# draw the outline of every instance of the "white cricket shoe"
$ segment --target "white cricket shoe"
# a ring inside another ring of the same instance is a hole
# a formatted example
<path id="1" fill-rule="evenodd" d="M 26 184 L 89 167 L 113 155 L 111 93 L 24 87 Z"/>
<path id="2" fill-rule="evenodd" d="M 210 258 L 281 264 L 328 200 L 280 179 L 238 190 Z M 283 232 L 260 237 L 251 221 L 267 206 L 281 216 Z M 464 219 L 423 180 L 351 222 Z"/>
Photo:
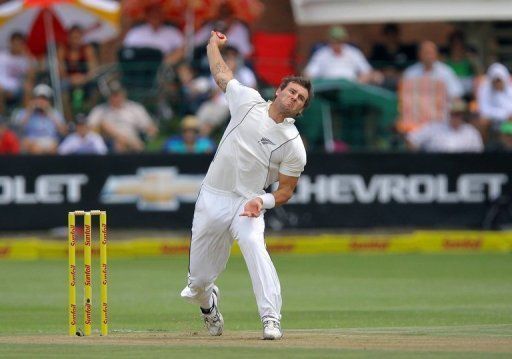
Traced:
<path id="1" fill-rule="evenodd" d="M 268 318 L 263 320 L 263 339 L 266 340 L 276 340 L 281 339 L 283 335 L 281 330 L 279 321 L 275 319 L 271 318 Z"/>
<path id="2" fill-rule="evenodd" d="M 213 297 L 213 308 L 210 314 L 201 314 L 204 320 L 205 326 L 208 330 L 209 334 L 213 336 L 218 336 L 222 335 L 223 331 L 224 323 L 222 315 L 218 309 L 218 303 L 220 295 L 219 294 L 219 290 L 217 286 L 214 286 L 212 295 Z"/>

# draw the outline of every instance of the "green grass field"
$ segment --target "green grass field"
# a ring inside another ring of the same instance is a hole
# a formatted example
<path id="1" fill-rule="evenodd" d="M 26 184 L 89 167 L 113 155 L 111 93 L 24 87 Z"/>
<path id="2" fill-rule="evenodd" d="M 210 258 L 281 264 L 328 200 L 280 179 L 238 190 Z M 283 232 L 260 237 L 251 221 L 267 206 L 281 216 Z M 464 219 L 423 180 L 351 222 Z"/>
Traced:
<path id="1" fill-rule="evenodd" d="M 222 337 L 210 338 L 202 327 L 197 308 L 180 300 L 179 293 L 184 284 L 188 258 L 184 256 L 152 259 L 110 259 L 109 307 L 110 311 L 110 336 L 99 338 L 98 271 L 95 265 L 94 320 L 96 332 L 89 338 L 67 337 L 67 262 L 63 260 L 19 261 L 0 260 L 0 357 L 108 357 L 112 358 L 167 357 L 202 358 L 206 356 L 233 358 L 257 358 L 280 355 L 284 358 L 379 357 L 401 358 L 418 357 L 510 357 L 512 353 L 512 256 L 507 254 L 439 255 L 277 255 L 273 256 L 283 287 L 283 325 L 285 338 L 278 342 L 260 341 L 261 328 L 247 271 L 241 257 L 232 257 L 225 272 L 218 281 L 222 294 L 221 309 L 225 319 L 225 333 Z"/>

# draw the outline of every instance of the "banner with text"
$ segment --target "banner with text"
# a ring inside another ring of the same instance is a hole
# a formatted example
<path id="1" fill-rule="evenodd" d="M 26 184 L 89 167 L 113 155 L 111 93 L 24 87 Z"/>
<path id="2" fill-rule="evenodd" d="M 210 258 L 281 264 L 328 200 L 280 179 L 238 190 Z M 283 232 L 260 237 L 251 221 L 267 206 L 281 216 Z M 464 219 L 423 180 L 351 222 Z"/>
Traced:
<path id="1" fill-rule="evenodd" d="M 512 165 L 512 154 L 489 154 L 431 155 L 403 154 L 349 154 L 337 155 L 309 154 L 307 167 L 298 184 L 295 195 L 288 205 L 267 211 L 266 218 L 269 227 L 276 230 L 284 228 L 361 228 L 394 227 L 449 228 L 480 228 L 484 223 L 491 224 L 507 215 L 511 191 Z M 120 228 L 158 228 L 187 229 L 191 224 L 195 200 L 212 157 L 191 155 L 137 155 L 113 156 L 40 156 L 0 157 L 0 230 L 17 230 L 42 229 L 66 226 L 67 211 L 81 209 L 104 209 L 108 211 L 110 226 Z"/>

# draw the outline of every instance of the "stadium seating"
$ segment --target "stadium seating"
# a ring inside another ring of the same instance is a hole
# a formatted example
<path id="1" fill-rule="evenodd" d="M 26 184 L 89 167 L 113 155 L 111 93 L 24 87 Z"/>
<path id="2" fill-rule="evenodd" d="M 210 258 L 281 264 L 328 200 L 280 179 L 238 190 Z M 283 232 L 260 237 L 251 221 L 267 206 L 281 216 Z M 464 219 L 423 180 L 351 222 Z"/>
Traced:
<path id="1" fill-rule="evenodd" d="M 161 51 L 150 48 L 121 48 L 118 52 L 119 67 L 121 72 L 123 85 L 128 91 L 129 97 L 137 101 L 145 103 L 149 99 L 155 96 L 157 88 L 156 76 L 159 68 L 162 62 L 163 56 Z"/>

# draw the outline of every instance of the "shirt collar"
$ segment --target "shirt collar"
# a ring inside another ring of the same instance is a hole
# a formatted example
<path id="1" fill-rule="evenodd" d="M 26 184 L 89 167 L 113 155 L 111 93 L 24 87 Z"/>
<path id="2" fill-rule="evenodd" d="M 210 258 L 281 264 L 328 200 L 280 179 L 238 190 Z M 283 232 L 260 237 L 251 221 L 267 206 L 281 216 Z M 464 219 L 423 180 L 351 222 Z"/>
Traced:
<path id="1" fill-rule="evenodd" d="M 291 118 L 285 118 L 282 123 L 291 124 L 293 124 L 295 121 L 295 119 Z M 271 100 L 268 100 L 266 106 L 267 115 L 269 112 L 269 108 L 272 102 Z M 273 120 L 269 115 L 268 117 Z"/>

